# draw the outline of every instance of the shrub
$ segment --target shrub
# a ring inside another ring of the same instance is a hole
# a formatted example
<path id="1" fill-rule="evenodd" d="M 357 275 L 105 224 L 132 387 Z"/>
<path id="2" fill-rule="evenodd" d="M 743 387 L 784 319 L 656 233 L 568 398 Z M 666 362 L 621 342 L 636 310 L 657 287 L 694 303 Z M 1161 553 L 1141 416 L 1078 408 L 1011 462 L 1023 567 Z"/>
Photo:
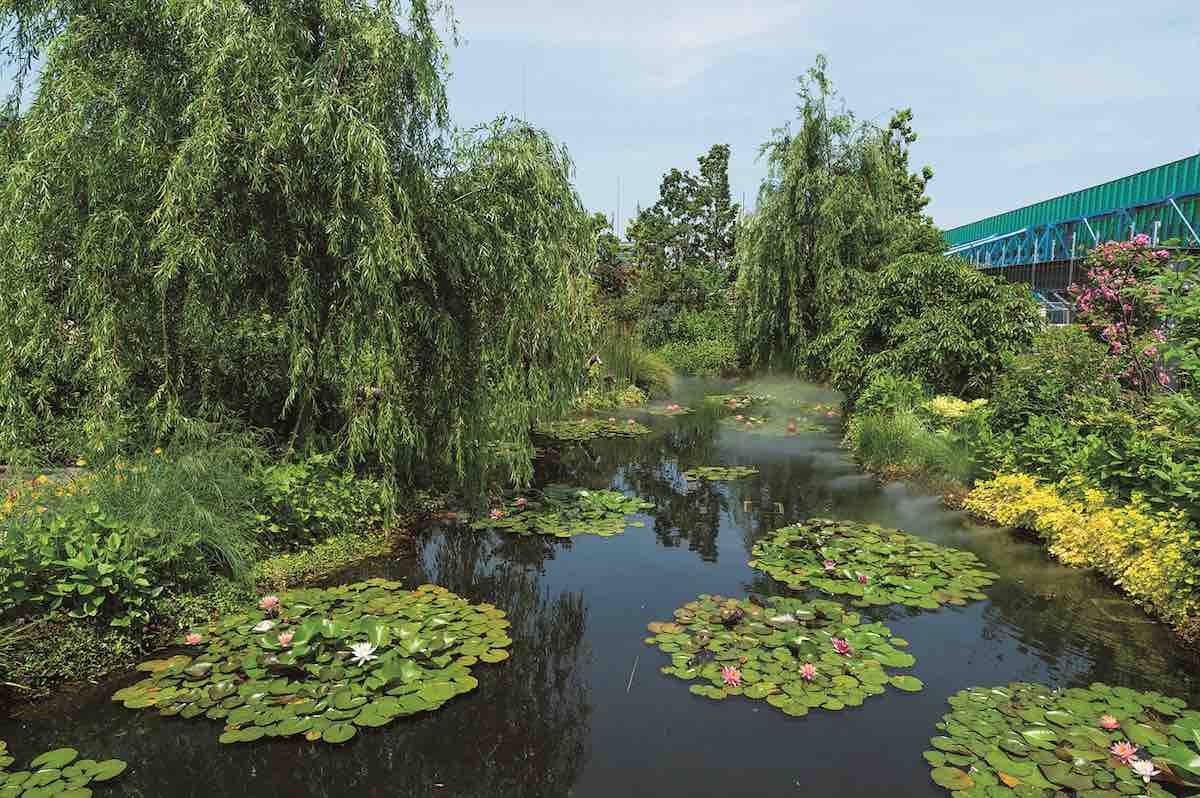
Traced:
<path id="1" fill-rule="evenodd" d="M 672 341 L 661 349 L 660 353 L 665 362 L 681 373 L 698 376 L 719 376 L 735 370 L 737 365 L 737 356 L 736 345 L 732 339 L 702 339 L 695 341 Z"/>
<path id="2" fill-rule="evenodd" d="M 186 590 L 205 583 L 217 573 L 244 580 L 257 547 L 252 520 L 258 487 L 247 474 L 254 452 L 233 449 L 197 449 L 142 456 L 130 462 L 114 462 L 65 482 L 54 482 L 43 476 L 11 492 L 0 518 L 0 613 L 62 611 L 76 618 L 94 618 L 118 627 L 146 623 L 150 606 L 164 587 Z"/>
<path id="3" fill-rule="evenodd" d="M 375 527 L 383 520 L 385 492 L 382 484 L 371 479 L 356 476 L 354 472 L 337 463 L 332 454 L 314 454 L 298 462 L 275 464 L 262 469 L 257 478 L 266 502 L 265 512 L 256 516 L 270 543 L 277 548 L 291 548 L 303 543 L 321 540 L 335 534 Z"/>
<path id="4" fill-rule="evenodd" d="M 1155 511 L 1137 495 L 1125 503 L 1073 476 L 1055 485 L 1028 475 L 1008 473 L 976 486 L 964 503 L 965 509 L 992 522 L 1029 529 L 1047 541 L 1052 554 L 1068 565 L 1098 569 L 1150 611 L 1179 626 L 1200 613 L 1197 591 L 1197 557 L 1196 532 L 1189 529 L 1184 516 L 1179 510 Z"/>
<path id="5" fill-rule="evenodd" d="M 870 470 L 881 471 L 898 470 L 913 472 L 935 479 L 948 479 L 965 484 L 975 472 L 975 463 L 971 447 L 962 437 L 948 430 L 932 430 L 926 427 L 913 411 L 903 410 L 898 412 L 870 412 L 855 414 L 849 422 L 847 440 L 857 459 Z"/>
<path id="6" fill-rule="evenodd" d="M 610 334 L 602 340 L 600 355 L 604 363 L 604 369 L 618 381 L 637 386 L 651 396 L 666 396 L 673 389 L 674 373 L 671 367 L 660 354 L 645 349 L 635 336 L 625 334 L 610 329 Z"/>
<path id="7" fill-rule="evenodd" d="M 1031 416 L 1038 414 L 1061 418 L 1079 418 L 1090 409 L 1112 403 L 1118 399 L 1118 385 L 1108 371 L 1105 347 L 1094 340 L 1083 328 L 1075 326 L 1045 328 L 1035 336 L 1030 350 L 1011 359 L 998 379 L 991 400 L 995 423 L 1002 428 L 1016 428 L 1025 425 Z"/>
<path id="8" fill-rule="evenodd" d="M 1041 323 L 1037 305 L 1026 286 L 1005 283 L 981 273 L 962 260 L 927 254 L 913 254 L 899 258 L 865 281 L 855 301 L 845 305 L 836 313 L 831 331 L 817 342 L 835 387 L 854 398 L 877 372 L 886 371 L 914 377 L 938 393 L 969 397 L 987 396 L 1007 359 L 1028 347 Z"/>
<path id="9" fill-rule="evenodd" d="M 886 411 L 894 412 L 913 409 L 928 398 L 928 389 L 917 379 L 885 371 L 874 374 L 855 401 L 855 410 L 859 412 Z"/>

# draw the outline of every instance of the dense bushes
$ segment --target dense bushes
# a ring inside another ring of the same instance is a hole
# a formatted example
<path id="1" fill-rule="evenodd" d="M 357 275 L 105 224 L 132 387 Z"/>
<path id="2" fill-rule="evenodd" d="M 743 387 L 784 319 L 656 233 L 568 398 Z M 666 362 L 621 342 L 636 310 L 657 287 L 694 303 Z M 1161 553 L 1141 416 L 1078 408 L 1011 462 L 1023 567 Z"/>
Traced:
<path id="1" fill-rule="evenodd" d="M 386 497 L 380 483 L 371 479 L 359 477 L 329 454 L 310 456 L 302 461 L 274 464 L 262 469 L 257 478 L 265 503 L 265 511 L 257 516 L 264 539 L 276 548 L 290 548 L 341 533 L 374 526 L 383 520 Z"/>
<path id="2" fill-rule="evenodd" d="M 1155 614 L 1178 625 L 1200 614 L 1200 596 L 1197 591 L 1200 574 L 1200 547 L 1181 510 L 1155 511 L 1136 494 L 1126 503 L 1089 486 L 1085 479 L 1073 478 L 1054 485 L 1024 474 L 1004 474 L 976 486 L 964 503 L 967 510 L 997 523 L 1029 529 L 1045 539 L 1051 552 L 1067 565 L 1096 568 Z"/>
<path id="3" fill-rule="evenodd" d="M 830 332 L 818 341 L 815 348 L 824 354 L 833 385 L 854 398 L 877 372 L 890 372 L 918 379 L 936 393 L 974 397 L 990 395 L 992 384 L 1010 357 L 1028 348 L 1038 327 L 1038 309 L 1027 287 L 1004 283 L 984 274 L 960 260 L 933 254 L 904 255 L 864 281 L 853 301 L 836 312 Z"/>
<path id="4" fill-rule="evenodd" d="M 664 359 L 675 369 L 684 374 L 700 376 L 719 376 L 734 371 L 737 367 L 735 332 L 736 319 L 733 308 L 727 302 L 704 310 L 685 310 L 674 318 L 673 327 L 665 345 L 659 350 Z"/>

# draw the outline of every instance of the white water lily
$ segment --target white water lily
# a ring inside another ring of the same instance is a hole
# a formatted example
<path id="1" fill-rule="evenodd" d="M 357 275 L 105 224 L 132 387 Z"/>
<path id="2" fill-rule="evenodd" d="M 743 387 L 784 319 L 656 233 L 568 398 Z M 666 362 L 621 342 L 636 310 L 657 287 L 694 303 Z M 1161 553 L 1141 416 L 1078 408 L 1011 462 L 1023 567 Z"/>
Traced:
<path id="1" fill-rule="evenodd" d="M 774 623 L 788 623 L 795 622 L 796 620 L 795 616 L 789 613 L 779 615 L 768 619 Z"/>
<path id="2" fill-rule="evenodd" d="M 1149 760 L 1135 759 L 1130 764 L 1133 771 L 1138 775 L 1142 777 L 1145 783 L 1149 783 L 1152 777 L 1159 775 L 1160 771 L 1154 766 L 1153 762 Z"/>
<path id="3" fill-rule="evenodd" d="M 370 661 L 378 658 L 374 653 L 376 649 L 375 645 L 365 642 L 352 645 L 349 653 L 351 653 L 351 662 L 354 664 L 363 665 Z"/>
<path id="4" fill-rule="evenodd" d="M 261 633 L 269 631 L 275 627 L 275 623 L 269 620 L 264 620 L 257 624 L 253 629 L 253 631 Z"/>

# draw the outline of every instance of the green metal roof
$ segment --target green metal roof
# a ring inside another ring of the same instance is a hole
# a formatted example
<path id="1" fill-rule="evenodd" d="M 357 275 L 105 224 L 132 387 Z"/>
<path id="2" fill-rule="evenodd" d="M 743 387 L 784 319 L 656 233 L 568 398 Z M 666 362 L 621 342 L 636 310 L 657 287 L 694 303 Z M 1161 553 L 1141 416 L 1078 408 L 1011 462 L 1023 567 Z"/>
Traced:
<path id="1" fill-rule="evenodd" d="M 1140 230 L 1145 220 L 1139 217 L 1149 214 L 1164 222 L 1163 239 L 1171 236 L 1175 226 L 1172 221 L 1177 214 L 1168 204 L 1170 199 L 1177 198 L 1184 214 L 1194 219 L 1200 206 L 1200 153 L 1140 172 L 999 214 L 948 230 L 943 235 L 951 247 L 1024 229 L 1100 215 L 1120 209 L 1137 209 L 1137 222 Z M 1106 226 L 1105 238 L 1122 238 L 1122 219 L 1113 215 Z"/>

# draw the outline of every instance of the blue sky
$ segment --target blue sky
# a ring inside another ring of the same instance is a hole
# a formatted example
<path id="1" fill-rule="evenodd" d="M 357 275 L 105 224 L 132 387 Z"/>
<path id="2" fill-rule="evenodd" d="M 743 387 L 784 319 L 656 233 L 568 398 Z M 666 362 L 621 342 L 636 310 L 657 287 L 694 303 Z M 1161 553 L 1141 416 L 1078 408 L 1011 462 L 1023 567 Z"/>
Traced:
<path id="1" fill-rule="evenodd" d="M 574 0 L 458 0 L 454 6 L 462 42 L 451 51 L 451 111 L 456 124 L 467 127 L 505 113 L 525 116 L 568 146 L 577 166 L 577 186 L 588 209 L 615 213 L 620 179 L 622 228 L 637 204 L 653 204 L 662 174 L 673 167 L 695 168 L 695 158 L 715 142 L 732 145 L 731 182 L 735 198 L 752 202 L 764 169 L 756 154 L 771 130 L 794 117 L 796 78 L 825 52 L 835 85 L 858 116 L 885 122 L 892 108 L 913 107 L 919 140 L 913 147 L 913 163 L 934 167 L 930 210 L 939 226 L 948 227 L 1200 152 L 1200 5 L 1195 0 L 1107 3 L 1054 0 L 993 2 L 856 3 L 821 0 L 612 0 L 584 3 Z"/>
<path id="2" fill-rule="evenodd" d="M 629 219 L 636 203 L 653 204 L 661 175 L 672 167 L 688 168 L 713 142 L 732 145 L 731 180 L 736 199 L 744 192 L 751 203 L 764 170 L 755 155 L 770 131 L 795 115 L 795 78 L 809 68 L 818 52 L 826 53 L 835 85 L 858 116 L 885 121 L 891 108 L 913 107 L 919 140 L 913 147 L 913 161 L 933 166 L 930 213 L 944 228 L 1200 152 L 1200 3 L 1189 2 L 1005 2 L 837 3 L 820 0 L 746 2 L 622 0 L 586 4 L 572 0 L 527 0 L 521 3 L 461 0 L 454 5 L 463 43 L 452 52 L 451 112 L 459 125 L 479 122 L 505 112 L 521 115 L 523 70 L 526 117 L 566 143 L 577 165 L 577 184 L 584 201 L 592 210 L 615 211 L 619 176 L 623 219 Z"/>

